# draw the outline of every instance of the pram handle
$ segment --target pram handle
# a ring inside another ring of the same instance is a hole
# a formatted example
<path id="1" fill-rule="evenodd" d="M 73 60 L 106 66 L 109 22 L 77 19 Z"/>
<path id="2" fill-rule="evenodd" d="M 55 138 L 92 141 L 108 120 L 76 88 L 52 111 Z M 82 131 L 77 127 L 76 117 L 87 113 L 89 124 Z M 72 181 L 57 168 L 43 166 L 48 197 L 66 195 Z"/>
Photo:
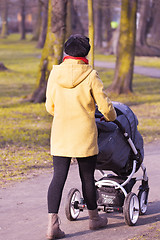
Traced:
<path id="1" fill-rule="evenodd" d="M 118 126 L 120 130 L 123 134 L 123 135 L 126 134 L 126 130 L 125 129 L 120 122 L 116 119 L 112 122 L 114 123 Z M 125 137 L 127 137 L 126 135 Z M 127 133 L 127 135 L 128 135 L 128 134 Z"/>
<path id="2" fill-rule="evenodd" d="M 126 131 L 125 129 L 120 122 L 116 119 L 113 121 L 111 121 L 115 124 L 116 124 L 126 140 L 130 146 L 135 156 L 135 158 L 138 162 L 142 163 L 142 158 L 141 160 L 140 155 L 134 144 L 132 140 L 129 136 L 129 135 Z M 103 117 L 105 116 L 102 116 L 100 121 L 104 121 L 107 122 L 105 118 Z"/>
<path id="3" fill-rule="evenodd" d="M 116 119 L 116 120 L 113 121 L 119 128 L 125 138 L 129 144 L 133 152 L 137 158 L 135 159 L 139 161 L 140 161 L 139 156 L 139 154 L 132 140 L 129 136 L 129 135 L 126 131 L 125 129 L 120 122 Z"/>
<path id="4" fill-rule="evenodd" d="M 125 129 L 120 122 L 116 119 L 113 121 L 107 121 L 103 115 L 101 116 L 102 115 L 99 116 L 98 114 L 98 118 L 100 118 L 100 121 L 111 122 L 115 123 L 119 128 L 123 135 L 125 136 L 125 134 L 129 135 L 125 132 L 127 131 Z M 126 137 L 127 137 L 127 136 L 126 135 Z"/>

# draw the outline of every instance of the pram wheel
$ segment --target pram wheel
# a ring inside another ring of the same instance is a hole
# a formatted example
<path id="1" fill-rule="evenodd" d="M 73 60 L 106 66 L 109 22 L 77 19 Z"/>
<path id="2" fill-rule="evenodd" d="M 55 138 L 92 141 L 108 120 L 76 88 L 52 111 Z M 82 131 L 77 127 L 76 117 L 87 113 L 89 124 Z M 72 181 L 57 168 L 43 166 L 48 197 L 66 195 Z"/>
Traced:
<path id="1" fill-rule="evenodd" d="M 139 201 L 137 195 L 135 193 L 129 192 L 131 193 L 128 193 L 124 201 L 124 205 L 123 210 L 125 222 L 127 225 L 131 226 L 135 225 L 138 219 L 139 215 Z"/>
<path id="2" fill-rule="evenodd" d="M 65 213 L 68 220 L 73 221 L 77 219 L 80 213 L 80 209 L 78 207 L 79 202 L 80 204 L 81 199 L 81 195 L 79 190 L 75 188 L 72 188 L 69 192 L 67 198 L 67 200 L 65 206 Z"/>
<path id="3" fill-rule="evenodd" d="M 140 212 L 139 210 L 140 214 L 140 215 L 144 215 L 146 213 L 148 206 L 148 190 L 140 190 L 138 194 L 139 203 L 140 207 Z"/>

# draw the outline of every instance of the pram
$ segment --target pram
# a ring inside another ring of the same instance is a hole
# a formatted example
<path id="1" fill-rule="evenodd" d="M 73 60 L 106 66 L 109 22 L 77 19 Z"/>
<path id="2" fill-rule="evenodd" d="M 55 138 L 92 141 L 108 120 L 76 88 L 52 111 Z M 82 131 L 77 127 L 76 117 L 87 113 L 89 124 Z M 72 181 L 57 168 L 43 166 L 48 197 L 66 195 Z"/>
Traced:
<path id="1" fill-rule="evenodd" d="M 119 212 L 123 213 L 125 222 L 127 225 L 131 226 L 136 224 L 139 216 L 146 213 L 148 205 L 148 197 L 149 189 L 147 172 L 143 162 L 144 155 L 143 140 L 141 135 L 137 129 L 138 121 L 135 115 L 129 107 L 119 102 L 113 102 L 117 115 L 117 119 L 113 122 L 109 122 L 103 121 L 103 115 L 96 108 L 96 114 L 95 114 L 98 133 L 98 139 L 99 151 L 96 169 L 103 175 L 99 180 L 95 180 L 95 184 L 97 191 L 97 203 L 99 211 L 108 212 Z M 85 202 L 81 195 L 80 191 L 76 188 L 72 188 L 68 194 L 65 207 L 66 216 L 68 220 L 72 221 L 77 219 L 81 211 L 87 209 Z M 135 183 L 141 180 L 141 185 L 139 186 L 137 196 L 132 190 Z M 134 174 L 141 168 L 142 170 L 142 177 L 134 177 Z"/>

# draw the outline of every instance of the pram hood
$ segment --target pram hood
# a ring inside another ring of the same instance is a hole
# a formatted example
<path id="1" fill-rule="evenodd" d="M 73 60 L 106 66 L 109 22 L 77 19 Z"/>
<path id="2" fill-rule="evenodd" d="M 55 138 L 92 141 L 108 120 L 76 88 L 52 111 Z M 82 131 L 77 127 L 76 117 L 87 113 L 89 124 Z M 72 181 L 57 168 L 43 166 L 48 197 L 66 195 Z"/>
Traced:
<path id="1" fill-rule="evenodd" d="M 129 145 L 119 128 L 115 123 L 111 122 L 100 121 L 100 119 L 103 115 L 96 108 L 96 114 L 95 114 L 98 131 L 98 138 L 99 152 L 98 157 L 97 164 L 96 168 L 100 170 L 111 170 L 119 175 L 125 176 L 129 175 L 132 165 L 134 155 Z M 140 153 L 142 160 L 144 156 L 143 141 L 142 137 L 137 129 L 138 121 L 136 116 L 133 112 L 127 105 L 117 102 L 113 102 L 113 105 L 116 111 L 117 115 L 117 119 L 121 124 L 126 131 Z"/>

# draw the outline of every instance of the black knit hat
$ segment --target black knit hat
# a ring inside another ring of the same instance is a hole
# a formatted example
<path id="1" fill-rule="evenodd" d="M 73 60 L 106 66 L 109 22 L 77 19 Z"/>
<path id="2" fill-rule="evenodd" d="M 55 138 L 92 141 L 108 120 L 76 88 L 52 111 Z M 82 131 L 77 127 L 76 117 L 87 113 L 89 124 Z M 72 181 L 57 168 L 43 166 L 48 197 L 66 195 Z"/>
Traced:
<path id="1" fill-rule="evenodd" d="M 64 46 L 64 50 L 66 54 L 74 57 L 83 57 L 87 56 L 90 50 L 89 38 L 85 36 L 78 34 L 74 34 L 76 35 L 71 35 L 67 41 L 65 42 Z"/>

